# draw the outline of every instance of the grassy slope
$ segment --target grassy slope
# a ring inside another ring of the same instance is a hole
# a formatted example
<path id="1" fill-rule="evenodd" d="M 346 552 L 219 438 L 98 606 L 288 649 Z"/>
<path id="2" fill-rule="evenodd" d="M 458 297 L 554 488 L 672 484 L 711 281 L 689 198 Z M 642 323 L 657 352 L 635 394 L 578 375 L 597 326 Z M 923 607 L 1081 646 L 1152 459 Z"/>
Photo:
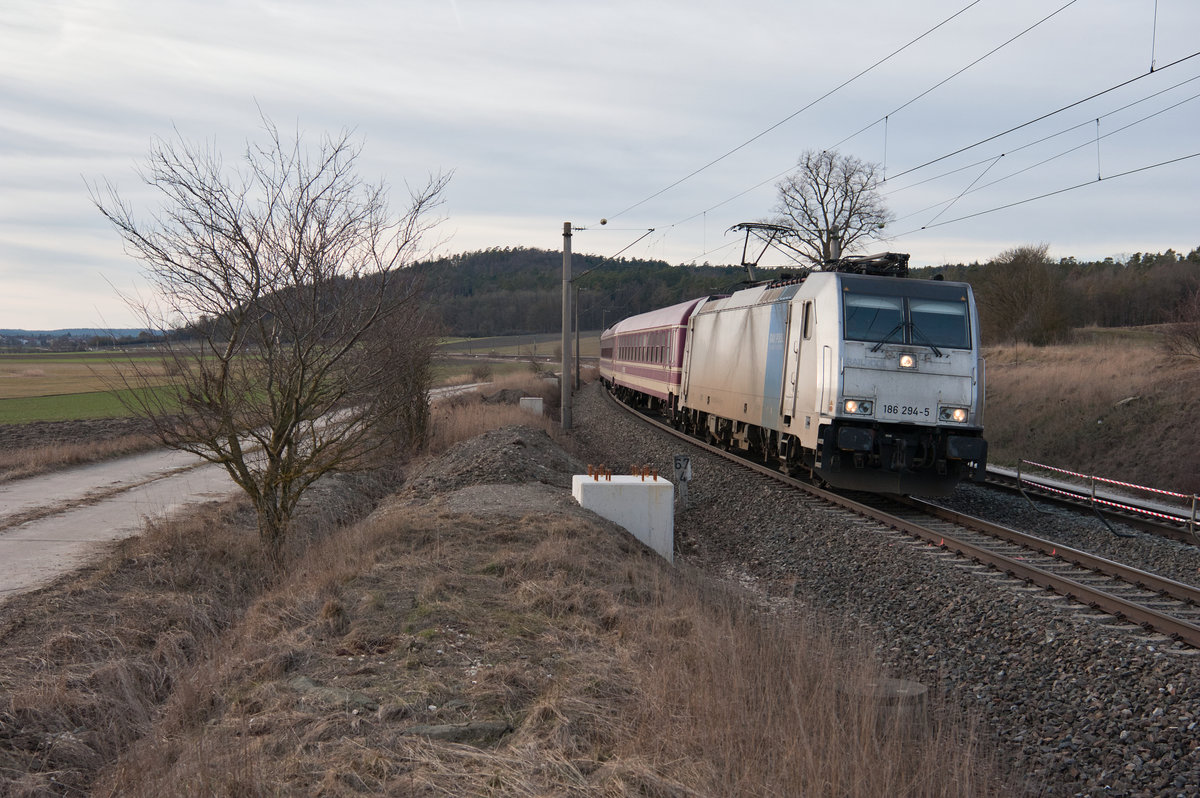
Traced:
<path id="1" fill-rule="evenodd" d="M 997 347 L 986 350 L 988 387 L 986 429 L 992 463 L 1013 465 L 1021 458 L 1113 478 L 1189 493 L 1200 491 L 1200 428 L 1194 422 L 1200 412 L 1200 368 L 1195 364 L 1167 361 L 1150 338 L 1097 335 L 1088 336 L 1088 343 L 1039 348 L 1024 346 Z"/>

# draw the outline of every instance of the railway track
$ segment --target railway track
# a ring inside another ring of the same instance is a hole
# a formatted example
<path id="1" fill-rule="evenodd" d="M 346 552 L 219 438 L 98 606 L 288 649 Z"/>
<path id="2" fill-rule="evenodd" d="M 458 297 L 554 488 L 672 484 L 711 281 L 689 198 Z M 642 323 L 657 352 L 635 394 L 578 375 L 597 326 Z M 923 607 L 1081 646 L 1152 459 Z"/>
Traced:
<path id="1" fill-rule="evenodd" d="M 824 501 L 928 543 L 1127 622 L 1170 637 L 1193 648 L 1200 648 L 1200 590 L 1191 586 L 916 499 L 862 495 L 853 496 L 832 492 L 783 474 L 777 470 L 697 440 L 622 403 L 609 396 L 610 400 L 645 422 L 692 445 Z"/>
<path id="2" fill-rule="evenodd" d="M 1032 502 L 1033 497 L 1052 503 L 1075 508 L 1091 509 L 1115 534 L 1120 534 L 1107 522 L 1109 517 L 1136 529 L 1193 545 L 1200 544 L 1200 526 L 1197 522 L 1195 502 L 1190 510 L 1165 506 L 1151 500 L 1140 500 L 1133 497 L 1099 492 L 1094 484 L 1089 486 L 1075 485 L 1065 481 L 1040 480 L 1024 474 L 989 467 L 985 484 L 996 489 L 1022 494 Z"/>

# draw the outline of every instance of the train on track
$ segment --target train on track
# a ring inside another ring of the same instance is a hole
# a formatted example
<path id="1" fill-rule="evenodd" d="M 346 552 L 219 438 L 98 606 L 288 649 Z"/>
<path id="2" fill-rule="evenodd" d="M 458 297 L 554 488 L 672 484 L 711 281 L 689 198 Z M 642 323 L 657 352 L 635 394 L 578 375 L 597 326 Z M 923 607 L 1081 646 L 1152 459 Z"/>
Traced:
<path id="1" fill-rule="evenodd" d="M 984 477 L 987 449 L 983 431 L 985 364 L 981 354 L 975 301 L 968 283 L 908 278 L 908 255 L 889 253 L 845 258 L 792 278 L 753 285 L 723 296 L 704 297 L 624 319 L 601 333 L 600 375 L 607 388 L 625 402 L 659 412 L 675 426 L 712 443 L 759 458 L 837 488 L 899 494 L 945 495 L 964 477 Z"/>

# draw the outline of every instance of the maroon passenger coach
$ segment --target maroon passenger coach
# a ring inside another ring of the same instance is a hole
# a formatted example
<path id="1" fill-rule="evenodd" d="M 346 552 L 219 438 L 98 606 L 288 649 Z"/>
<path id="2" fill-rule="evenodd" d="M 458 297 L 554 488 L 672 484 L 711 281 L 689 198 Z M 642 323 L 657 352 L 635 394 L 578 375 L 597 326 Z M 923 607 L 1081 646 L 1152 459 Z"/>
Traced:
<path id="1" fill-rule="evenodd" d="M 688 322 L 693 314 L 708 298 L 700 298 L 628 318 L 605 330 L 601 335 L 600 373 L 602 380 L 622 398 L 628 400 L 632 393 L 647 396 L 651 405 L 658 401 L 660 408 L 676 410 L 681 384 Z"/>

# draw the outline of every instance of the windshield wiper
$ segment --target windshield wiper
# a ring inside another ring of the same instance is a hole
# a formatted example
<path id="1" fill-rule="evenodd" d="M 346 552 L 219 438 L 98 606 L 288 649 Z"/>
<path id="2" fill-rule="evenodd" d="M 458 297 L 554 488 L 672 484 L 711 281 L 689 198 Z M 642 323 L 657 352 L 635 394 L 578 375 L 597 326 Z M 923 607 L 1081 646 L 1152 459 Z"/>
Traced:
<path id="1" fill-rule="evenodd" d="M 873 352 L 877 352 L 882 347 L 884 343 L 888 342 L 895 333 L 901 330 L 907 325 L 903 322 L 897 324 L 894 328 L 881 339 L 876 344 L 870 351 Z"/>
<path id="2" fill-rule="evenodd" d="M 909 322 L 911 337 L 915 343 L 922 343 L 930 348 L 937 357 L 941 357 L 942 353 L 940 351 L 925 334 L 916 327 L 915 323 Z M 917 341 L 918 336 L 925 340 L 921 341 Z"/>
<path id="3" fill-rule="evenodd" d="M 893 335 L 898 331 L 905 329 L 909 332 L 909 337 L 913 343 L 929 347 L 937 357 L 941 357 L 942 353 L 934 343 L 922 332 L 916 326 L 914 322 L 902 322 L 897 325 L 871 348 L 870 352 L 877 352 L 885 343 L 889 342 Z"/>

